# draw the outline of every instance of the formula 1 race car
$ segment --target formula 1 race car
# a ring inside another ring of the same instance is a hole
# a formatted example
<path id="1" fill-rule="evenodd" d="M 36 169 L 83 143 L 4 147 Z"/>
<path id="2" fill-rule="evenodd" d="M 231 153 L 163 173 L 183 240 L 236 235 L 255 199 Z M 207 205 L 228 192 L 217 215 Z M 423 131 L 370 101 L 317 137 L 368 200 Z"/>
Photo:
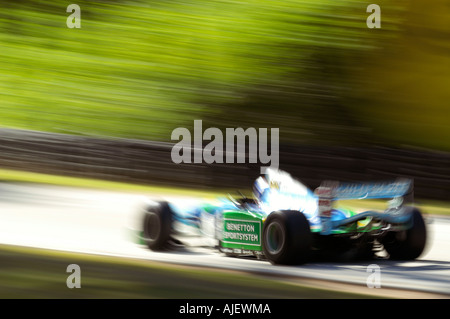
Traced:
<path id="1" fill-rule="evenodd" d="M 179 202 L 153 202 L 145 208 L 141 233 L 143 242 L 153 251 L 168 250 L 175 245 L 189 243 L 191 238 L 202 238 L 210 246 L 229 256 L 246 256 L 251 255 L 268 260 L 274 264 L 299 264 L 307 262 L 314 256 L 350 256 L 366 258 L 374 257 L 375 252 L 383 249 L 389 258 L 403 260 L 411 260 L 420 256 L 425 247 L 427 234 L 425 222 L 420 210 L 412 205 L 413 184 L 411 180 L 403 179 L 387 182 L 361 183 L 343 183 L 331 181 L 325 181 L 313 192 L 286 172 L 278 170 L 268 170 L 267 174 L 258 178 L 254 187 L 253 198 L 248 198 L 242 195 L 238 198 L 229 197 L 220 200 L 216 203 L 199 203 L 187 204 L 183 199 Z M 386 209 L 382 211 L 371 210 L 359 212 L 338 206 L 336 202 L 355 199 L 389 199 Z"/>

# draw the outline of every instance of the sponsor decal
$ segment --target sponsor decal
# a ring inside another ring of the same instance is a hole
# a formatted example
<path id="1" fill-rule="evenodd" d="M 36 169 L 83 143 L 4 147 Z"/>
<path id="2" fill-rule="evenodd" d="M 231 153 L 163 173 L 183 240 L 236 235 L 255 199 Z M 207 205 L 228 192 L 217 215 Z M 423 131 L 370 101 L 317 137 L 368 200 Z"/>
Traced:
<path id="1" fill-rule="evenodd" d="M 319 186 L 315 191 L 316 195 L 319 197 L 318 202 L 319 216 L 322 217 L 331 217 L 331 214 L 333 206 L 333 200 L 335 188 L 331 187 Z"/>
<path id="2" fill-rule="evenodd" d="M 224 219 L 224 228 L 222 236 L 222 241 L 225 243 L 252 245 L 258 246 L 261 245 L 261 221 L 253 221 L 233 219 Z"/>

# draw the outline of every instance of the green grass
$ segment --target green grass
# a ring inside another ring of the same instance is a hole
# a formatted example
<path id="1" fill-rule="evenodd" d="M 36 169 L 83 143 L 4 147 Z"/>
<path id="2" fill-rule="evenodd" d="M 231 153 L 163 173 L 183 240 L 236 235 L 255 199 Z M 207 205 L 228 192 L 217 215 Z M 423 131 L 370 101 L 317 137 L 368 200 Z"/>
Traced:
<path id="1" fill-rule="evenodd" d="M 91 299 L 130 299 L 198 299 L 236 298 L 267 299 L 332 298 L 368 298 L 368 295 L 315 288 L 308 285 L 302 285 L 301 280 L 291 284 L 287 282 L 251 274 L 231 271 L 220 271 L 197 267 L 188 267 L 158 263 L 150 261 L 52 251 L 46 250 L 2 245 L 0 249 L 0 298 L 5 299 L 15 298 L 26 299 L 32 298 L 47 299 Z M 80 279 L 81 287 L 69 289 L 66 284 L 67 279 L 71 273 L 65 272 L 69 264 L 76 264 L 80 267 L 81 273 Z"/>

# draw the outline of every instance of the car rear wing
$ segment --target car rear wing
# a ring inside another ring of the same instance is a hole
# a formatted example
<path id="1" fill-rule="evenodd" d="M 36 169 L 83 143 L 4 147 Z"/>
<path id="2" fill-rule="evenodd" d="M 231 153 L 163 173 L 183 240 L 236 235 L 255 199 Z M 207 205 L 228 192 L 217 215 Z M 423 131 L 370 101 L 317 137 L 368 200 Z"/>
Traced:
<path id="1" fill-rule="evenodd" d="M 387 199 L 406 196 L 412 194 L 413 190 L 413 181 L 410 179 L 398 179 L 394 181 L 366 183 L 345 183 L 334 181 L 324 181 L 316 190 L 316 194 L 320 195 L 320 193 L 327 192 L 326 189 L 329 188 L 328 194 L 329 194 L 336 200 L 363 199 Z"/>
<path id="2" fill-rule="evenodd" d="M 381 182 L 357 183 L 346 183 L 335 181 L 323 181 L 320 186 L 316 188 L 315 193 L 319 199 L 319 214 L 322 216 L 331 214 L 332 202 L 338 200 L 365 199 L 396 199 L 399 206 L 404 203 L 413 201 L 413 180 L 402 178 L 393 181 Z"/>
<path id="3" fill-rule="evenodd" d="M 331 233 L 332 228 L 344 224 L 356 221 L 364 218 L 368 216 L 375 216 L 381 219 L 392 222 L 404 222 L 410 219 L 410 216 L 398 213 L 404 211 L 403 204 L 413 201 L 413 181 L 409 179 L 396 179 L 398 180 L 387 182 L 359 183 L 343 183 L 335 181 L 324 181 L 315 191 L 316 196 L 318 196 L 318 212 L 321 219 L 322 227 L 321 234 L 327 235 Z M 331 218 L 333 207 L 333 202 L 337 200 L 350 200 L 352 199 L 391 199 L 389 202 L 389 208 L 382 213 L 369 211 L 340 221 L 336 223 L 332 222 Z M 396 215 L 391 213 L 397 212 Z"/>

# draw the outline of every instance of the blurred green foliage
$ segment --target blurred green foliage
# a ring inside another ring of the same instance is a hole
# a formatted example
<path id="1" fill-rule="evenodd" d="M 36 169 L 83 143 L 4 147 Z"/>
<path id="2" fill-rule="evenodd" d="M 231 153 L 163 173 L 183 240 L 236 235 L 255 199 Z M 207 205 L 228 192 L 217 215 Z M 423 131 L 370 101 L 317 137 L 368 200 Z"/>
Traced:
<path id="1" fill-rule="evenodd" d="M 68 2 L 58 0 L 50 2 L 21 0 L 0 2 L 0 125 L 64 133 L 162 140 L 170 140 L 170 133 L 178 126 L 193 127 L 193 119 L 203 119 L 204 126 L 229 127 L 279 127 L 282 141 L 293 143 L 398 143 L 450 149 L 450 131 L 447 124 L 448 114 L 449 54 L 448 1 L 440 0 L 424 5 L 419 0 L 377 1 L 381 8 L 381 29 L 368 29 L 366 23 L 368 2 L 360 1 L 229 0 L 105 1 L 75 1 L 81 8 L 81 29 L 69 29 L 66 25 Z"/>

